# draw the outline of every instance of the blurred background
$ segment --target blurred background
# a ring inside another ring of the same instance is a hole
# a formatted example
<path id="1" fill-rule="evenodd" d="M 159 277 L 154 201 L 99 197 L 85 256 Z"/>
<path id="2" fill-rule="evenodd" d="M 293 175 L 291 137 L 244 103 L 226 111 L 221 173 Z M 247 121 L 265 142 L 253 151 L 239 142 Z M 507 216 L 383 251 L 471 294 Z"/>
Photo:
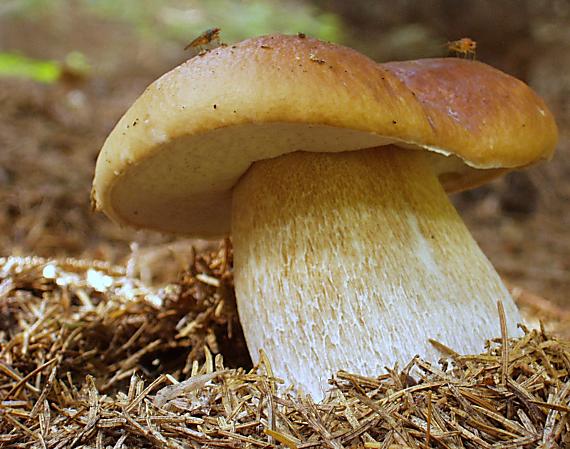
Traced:
<path id="1" fill-rule="evenodd" d="M 452 197 L 480 245 L 506 280 L 540 294 L 563 306 L 570 306 L 570 27 L 570 2 L 566 0 L 480 0 L 472 2 L 452 0 L 284 0 L 0 0 L 0 255 L 72 256 L 104 259 L 115 262 L 137 261 L 138 269 L 147 281 L 163 281 L 183 266 L 190 252 L 190 241 L 173 241 L 155 234 L 120 229 L 89 209 L 89 193 L 96 156 L 105 138 L 123 112 L 151 81 L 194 54 L 183 47 L 208 28 L 221 27 L 221 41 L 229 43 L 251 36 L 272 32 L 295 33 L 299 32 L 353 47 L 379 61 L 448 55 L 446 43 L 466 36 L 478 42 L 477 59 L 495 66 L 527 82 L 544 97 L 557 118 L 562 133 L 556 157 L 547 164 L 511 174 L 483 188 Z M 144 271 L 143 266 L 158 260 L 173 268 L 171 273 Z"/>

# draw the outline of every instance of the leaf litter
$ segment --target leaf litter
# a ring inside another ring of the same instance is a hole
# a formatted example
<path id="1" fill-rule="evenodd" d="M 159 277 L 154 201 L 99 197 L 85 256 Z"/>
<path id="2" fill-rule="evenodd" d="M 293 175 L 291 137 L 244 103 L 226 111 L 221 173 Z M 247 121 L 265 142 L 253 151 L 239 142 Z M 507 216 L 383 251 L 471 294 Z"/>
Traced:
<path id="1" fill-rule="evenodd" d="M 258 364 L 252 367 L 238 322 L 233 289 L 231 247 L 227 241 L 218 250 L 195 256 L 187 272 L 176 283 L 157 290 L 128 275 L 125 268 L 101 262 L 16 256 L 0 258 L 0 448 L 284 448 L 295 449 L 322 448 L 418 449 L 433 448 L 556 449 L 570 447 L 570 341 L 544 329 L 524 329 L 522 338 L 510 338 L 505 334 L 488 342 L 482 354 L 461 355 L 439 343 L 433 342 L 443 355 L 438 366 L 416 357 L 400 370 L 397 366 L 373 378 L 340 371 L 330 381 L 330 391 L 321 403 L 276 379 L 263 353 Z"/>

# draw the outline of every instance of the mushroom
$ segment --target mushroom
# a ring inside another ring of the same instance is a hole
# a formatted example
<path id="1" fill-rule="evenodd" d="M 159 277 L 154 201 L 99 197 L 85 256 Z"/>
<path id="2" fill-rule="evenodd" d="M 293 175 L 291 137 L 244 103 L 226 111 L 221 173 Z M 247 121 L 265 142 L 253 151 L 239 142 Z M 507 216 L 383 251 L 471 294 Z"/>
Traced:
<path id="1" fill-rule="evenodd" d="M 438 355 L 429 338 L 462 352 L 478 351 L 486 339 L 498 334 L 497 300 L 503 303 L 511 336 L 517 332 L 518 311 L 506 288 L 449 201 L 446 193 L 474 187 L 511 170 L 551 157 L 558 137 L 554 119 L 541 99 L 524 83 L 482 63 L 459 59 L 433 59 L 379 64 L 351 49 L 305 37 L 278 35 L 254 38 L 192 58 L 154 82 L 119 121 L 105 143 L 97 162 L 93 193 L 96 206 L 118 223 L 193 236 L 216 237 L 233 234 L 235 286 L 240 319 L 252 359 L 264 348 L 276 375 L 320 399 L 329 376 L 342 369 L 373 376 L 386 366 L 406 362 L 417 353 L 434 360 Z"/>

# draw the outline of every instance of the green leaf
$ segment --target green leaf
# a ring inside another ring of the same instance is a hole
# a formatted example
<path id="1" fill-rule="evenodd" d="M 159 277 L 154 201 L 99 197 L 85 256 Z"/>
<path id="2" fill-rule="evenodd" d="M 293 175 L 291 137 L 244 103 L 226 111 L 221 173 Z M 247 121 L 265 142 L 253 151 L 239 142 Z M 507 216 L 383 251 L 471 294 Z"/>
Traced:
<path id="1" fill-rule="evenodd" d="M 25 78 L 44 83 L 54 83 L 59 78 L 61 71 L 60 65 L 56 61 L 42 60 L 38 60 L 26 57 L 18 54 L 8 53 L 0 53 L 0 77 L 8 77 Z"/>

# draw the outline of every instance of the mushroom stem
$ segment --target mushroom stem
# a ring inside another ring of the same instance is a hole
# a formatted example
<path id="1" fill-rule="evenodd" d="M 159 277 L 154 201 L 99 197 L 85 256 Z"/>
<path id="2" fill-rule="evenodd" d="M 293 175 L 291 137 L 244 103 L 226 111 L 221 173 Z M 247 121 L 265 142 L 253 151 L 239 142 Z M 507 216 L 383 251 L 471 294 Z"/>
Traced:
<path id="1" fill-rule="evenodd" d="M 479 248 L 444 192 L 424 152 L 384 147 L 376 149 L 332 154 L 298 152 L 255 163 L 234 189 L 232 224 L 234 244 L 235 283 L 239 314 L 252 359 L 256 360 L 261 347 L 267 353 L 275 374 L 318 398 L 322 397 L 328 378 L 340 369 L 374 376 L 395 363 L 406 364 L 416 353 L 434 361 L 440 356 L 427 339 L 434 339 L 460 352 L 478 352 L 486 339 L 499 335 L 496 301 L 502 300 L 508 318 L 510 336 L 517 333 L 515 324 L 520 318 L 516 307 L 495 270 Z"/>

